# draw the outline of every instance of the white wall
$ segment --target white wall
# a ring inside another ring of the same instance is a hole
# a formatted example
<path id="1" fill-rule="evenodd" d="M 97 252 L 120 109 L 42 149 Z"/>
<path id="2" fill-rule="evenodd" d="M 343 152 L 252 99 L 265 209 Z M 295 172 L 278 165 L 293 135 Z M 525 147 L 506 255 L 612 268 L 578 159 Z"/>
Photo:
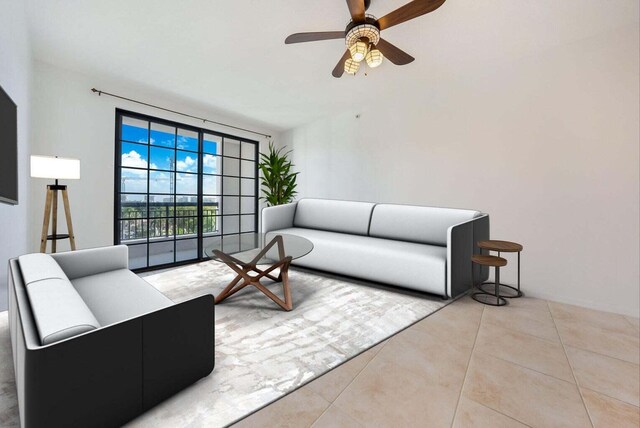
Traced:
<path id="1" fill-rule="evenodd" d="M 0 203 L 0 311 L 6 309 L 7 260 L 18 255 L 25 253 L 28 247 L 29 191 L 28 173 L 28 146 L 30 135 L 30 93 L 32 68 L 31 63 L 31 53 L 27 29 L 25 7 L 22 1 L 0 0 L 0 84 L 18 106 L 18 144 L 19 204 L 15 206 Z"/>
<path id="2" fill-rule="evenodd" d="M 95 78 L 62 69 L 37 61 L 34 68 L 33 127 L 31 154 L 51 155 L 79 158 L 81 162 L 81 179 L 63 182 L 68 185 L 72 216 L 77 248 L 88 248 L 113 244 L 114 163 L 115 113 L 116 108 L 133 111 L 260 141 L 263 145 L 265 138 L 192 119 L 105 96 L 98 96 L 90 91 L 92 87 L 190 114 L 274 135 L 269 129 L 247 121 L 227 117 L 168 95 L 162 94 L 120 81 Z M 30 239 L 30 251 L 38 250 L 47 180 L 38 179 L 32 184 L 30 221 L 39 227 L 33 228 Z M 58 251 L 69 250 L 68 241 L 60 241 Z M 66 230 L 63 217 L 59 217 L 59 229 Z"/>
<path id="3" fill-rule="evenodd" d="M 349 113 L 335 115 L 285 133 L 281 142 L 294 149 L 294 160 L 300 172 L 300 196 L 320 197 L 481 209 L 491 215 L 492 237 L 523 243 L 522 276 L 524 291 L 529 295 L 637 316 L 639 311 L 639 94 L 638 25 L 581 41 L 511 63 L 495 63 L 493 68 L 478 75 L 468 75 L 465 80 L 444 79 L 435 87 L 421 87 L 418 81 L 410 92 L 399 88 L 397 96 Z M 515 258 L 510 259 L 513 264 L 502 270 L 505 283 L 515 281 Z"/>

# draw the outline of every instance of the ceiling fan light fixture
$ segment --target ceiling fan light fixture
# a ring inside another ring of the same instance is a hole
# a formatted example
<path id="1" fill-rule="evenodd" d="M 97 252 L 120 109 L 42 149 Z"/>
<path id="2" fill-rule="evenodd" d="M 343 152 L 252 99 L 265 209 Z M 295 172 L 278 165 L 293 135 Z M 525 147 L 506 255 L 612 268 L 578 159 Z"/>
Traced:
<path id="1" fill-rule="evenodd" d="M 366 62 L 369 67 L 371 68 L 375 68 L 382 64 L 384 56 L 382 54 L 379 50 L 374 47 L 374 48 L 370 49 L 370 50 L 365 57 Z"/>
<path id="2" fill-rule="evenodd" d="M 365 13 L 372 0 L 347 0 L 347 4 L 351 18 L 343 31 L 300 32 L 289 35 L 285 40 L 285 44 L 290 44 L 314 41 L 340 39 L 344 37 L 345 49 L 340 59 L 333 69 L 331 74 L 336 78 L 340 78 L 344 73 L 356 74 L 360 66 L 360 62 L 364 61 L 372 68 L 378 67 L 383 61 L 385 57 L 395 65 L 406 65 L 416 60 L 412 56 L 380 37 L 380 32 L 387 29 L 414 19 L 434 11 L 440 7 L 447 0 L 412 0 L 378 19 L 372 15 Z"/>
<path id="3" fill-rule="evenodd" d="M 354 75 L 356 74 L 359 68 L 360 64 L 361 63 L 357 62 L 350 58 L 347 58 L 344 64 L 344 69 L 345 73 L 349 74 Z"/>
<path id="4" fill-rule="evenodd" d="M 364 60 L 367 54 L 368 48 L 368 44 L 362 41 L 358 41 L 349 47 L 349 49 L 352 60 L 358 63 Z"/>

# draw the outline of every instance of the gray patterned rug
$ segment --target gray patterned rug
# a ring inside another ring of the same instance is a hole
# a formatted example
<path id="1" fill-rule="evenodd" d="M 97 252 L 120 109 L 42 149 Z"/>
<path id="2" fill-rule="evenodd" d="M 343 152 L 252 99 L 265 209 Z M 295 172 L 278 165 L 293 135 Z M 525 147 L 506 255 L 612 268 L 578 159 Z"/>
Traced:
<path id="1" fill-rule="evenodd" d="M 225 426 L 253 412 L 319 376 L 435 311 L 446 304 L 440 298 L 383 287 L 350 279 L 298 269 L 290 269 L 290 279 L 294 308 L 291 312 L 284 311 L 253 287 L 248 287 L 215 307 L 215 368 L 212 374 L 132 421 L 128 426 L 139 427 L 176 426 Z M 217 295 L 234 276 L 229 268 L 217 262 L 210 261 L 164 271 L 144 274 L 145 279 L 177 303 L 207 293 Z M 18 417 L 6 312 L 0 314 L 0 426 L 17 425 Z M 281 285 L 274 284 L 268 288 L 281 296 Z"/>

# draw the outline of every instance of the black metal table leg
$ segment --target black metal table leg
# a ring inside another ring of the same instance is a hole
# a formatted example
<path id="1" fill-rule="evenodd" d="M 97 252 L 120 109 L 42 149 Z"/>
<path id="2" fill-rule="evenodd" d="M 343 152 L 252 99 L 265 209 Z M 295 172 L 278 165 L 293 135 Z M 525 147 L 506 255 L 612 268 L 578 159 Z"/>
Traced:
<path id="1" fill-rule="evenodd" d="M 520 256 L 521 252 L 519 251 L 518 250 L 517 256 L 518 260 L 517 267 L 517 273 L 518 277 L 517 278 L 517 285 L 518 295 L 522 297 L 522 293 L 520 289 Z"/>
<path id="2" fill-rule="evenodd" d="M 518 252 L 517 273 L 517 288 L 506 284 L 499 283 L 503 293 L 501 296 L 508 299 L 521 297 L 525 294 L 520 290 L 520 252 Z M 495 294 L 496 282 L 492 281 L 482 282 L 478 287 L 481 291 L 490 294 Z M 508 293 L 504 294 L 505 288 Z M 500 252 L 497 253 L 500 255 Z"/>
<path id="3" fill-rule="evenodd" d="M 500 301 L 500 271 L 499 267 L 495 267 L 495 287 L 496 305 L 499 305 Z"/>
<path id="4" fill-rule="evenodd" d="M 471 297 L 475 300 L 479 302 L 487 305 L 496 306 L 503 306 L 507 304 L 507 301 L 500 294 L 500 267 L 494 267 L 495 271 L 496 286 L 494 288 L 494 292 L 492 293 L 487 292 L 480 288 L 481 291 L 474 293 Z"/>

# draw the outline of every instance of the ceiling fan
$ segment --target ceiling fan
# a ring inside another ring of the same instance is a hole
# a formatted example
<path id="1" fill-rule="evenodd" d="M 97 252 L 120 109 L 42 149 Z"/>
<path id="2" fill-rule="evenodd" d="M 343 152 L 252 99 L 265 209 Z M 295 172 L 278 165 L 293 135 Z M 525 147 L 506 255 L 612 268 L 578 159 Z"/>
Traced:
<path id="1" fill-rule="evenodd" d="M 344 38 L 347 48 L 341 59 L 333 70 L 332 75 L 337 78 L 341 77 L 343 73 L 356 74 L 363 59 L 369 67 L 374 68 L 380 65 L 385 57 L 397 65 L 405 65 L 415 60 L 413 57 L 380 37 L 380 31 L 434 11 L 443 4 L 446 0 L 415 0 L 378 19 L 372 15 L 365 14 L 372 0 L 346 0 L 352 18 L 346 27 L 344 31 L 310 32 L 292 34 L 285 39 L 285 44 L 297 43 Z"/>

